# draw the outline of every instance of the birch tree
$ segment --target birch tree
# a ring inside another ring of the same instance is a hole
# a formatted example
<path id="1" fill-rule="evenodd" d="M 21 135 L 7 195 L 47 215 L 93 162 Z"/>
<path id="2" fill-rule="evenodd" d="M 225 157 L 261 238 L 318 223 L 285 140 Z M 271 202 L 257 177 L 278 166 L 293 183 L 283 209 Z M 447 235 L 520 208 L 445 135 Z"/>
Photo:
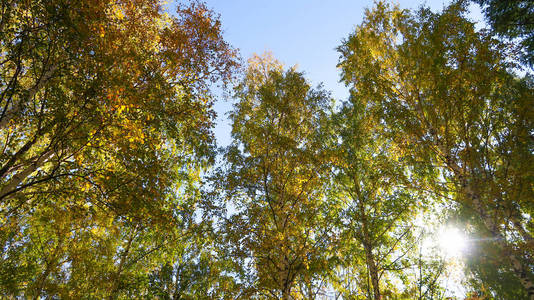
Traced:
<path id="1" fill-rule="evenodd" d="M 532 86 L 528 78 L 520 79 L 510 71 L 514 66 L 514 53 L 509 46 L 492 38 L 487 32 L 475 30 L 475 25 L 465 17 L 465 4 L 455 2 L 440 13 L 433 13 L 426 8 L 412 14 L 379 2 L 373 10 L 367 11 L 365 19 L 345 41 L 339 49 L 341 56 L 340 64 L 343 80 L 357 97 L 363 100 L 378 124 L 384 127 L 382 132 L 395 143 L 400 156 L 417 170 L 433 170 L 432 182 L 419 188 L 430 188 L 436 192 L 453 191 L 453 200 L 474 217 L 469 221 L 475 228 L 479 241 L 475 246 L 488 250 L 497 247 L 501 260 L 495 263 L 495 267 L 511 271 L 523 287 L 523 296 L 534 299 L 532 219 L 533 207 L 532 173 L 534 160 L 533 141 L 534 100 Z M 432 172 L 420 177 L 427 178 Z"/>

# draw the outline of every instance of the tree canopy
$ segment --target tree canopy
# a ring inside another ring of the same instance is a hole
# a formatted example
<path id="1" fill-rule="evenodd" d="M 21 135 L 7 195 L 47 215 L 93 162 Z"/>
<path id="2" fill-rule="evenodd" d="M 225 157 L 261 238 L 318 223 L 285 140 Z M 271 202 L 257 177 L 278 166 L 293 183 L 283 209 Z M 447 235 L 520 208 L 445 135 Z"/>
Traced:
<path id="1" fill-rule="evenodd" d="M 304 71 L 285 66 L 271 54 L 255 55 L 242 65 L 238 51 L 225 41 L 219 16 L 200 0 L 178 2 L 173 13 L 160 0 L 30 1 L 3 0 L 0 10 L 0 297 L 47 299 L 446 299 L 534 299 L 534 83 L 532 77 L 532 7 L 530 1 L 473 1 L 481 4 L 490 28 L 478 29 L 468 17 L 468 1 L 454 1 L 437 13 L 424 7 L 411 11 L 377 0 L 338 48 L 340 78 L 350 92 L 348 99 L 334 99 L 322 85 L 312 86 Z M 224 89 L 234 107 L 230 114 L 232 143 L 218 150 L 214 133 L 216 87 Z M 446 253 L 447 244 L 467 244 L 461 255 Z M 452 227 L 456 234 L 451 240 L 445 229 Z"/>
<path id="2" fill-rule="evenodd" d="M 1 41 L 2 65 L 0 78 L 1 106 L 0 122 L 2 149 L 0 156 L 1 242 L 4 255 L 0 263 L 2 290 L 12 295 L 78 297 L 90 295 L 97 297 L 119 295 L 129 285 L 139 285 L 155 261 L 145 259 L 145 254 L 179 239 L 191 222 L 190 212 L 199 170 L 213 159 L 213 137 L 211 130 L 213 119 L 212 99 L 208 91 L 209 84 L 217 80 L 229 80 L 237 64 L 235 51 L 222 39 L 219 22 L 214 13 L 201 3 L 179 4 L 174 18 L 164 13 L 159 1 L 2 1 Z"/>
<path id="3" fill-rule="evenodd" d="M 380 3 L 376 8 L 340 48 L 343 79 L 351 88 L 353 97 L 364 103 L 375 123 L 384 128 L 383 135 L 391 138 L 396 153 L 415 174 L 424 177 L 414 183 L 416 187 L 446 194 L 450 199 L 458 204 L 466 223 L 477 228 L 476 235 L 489 241 L 476 246 L 496 247 L 503 272 L 513 272 L 531 298 L 534 291 L 532 268 L 532 236 L 529 226 L 532 213 L 532 187 L 531 174 L 533 158 L 533 96 L 530 78 L 519 79 L 509 72 L 513 66 L 509 59 L 512 55 L 504 44 L 487 34 L 476 32 L 473 24 L 464 17 L 465 7 L 461 2 L 450 6 L 439 15 L 422 8 L 415 17 Z"/>
<path id="4" fill-rule="evenodd" d="M 534 66 L 534 3 L 531 1 L 508 1 L 486 0 L 473 0 L 481 6 L 486 19 L 496 33 L 500 36 L 509 39 L 518 39 L 522 58 L 525 63 L 531 67 Z"/>

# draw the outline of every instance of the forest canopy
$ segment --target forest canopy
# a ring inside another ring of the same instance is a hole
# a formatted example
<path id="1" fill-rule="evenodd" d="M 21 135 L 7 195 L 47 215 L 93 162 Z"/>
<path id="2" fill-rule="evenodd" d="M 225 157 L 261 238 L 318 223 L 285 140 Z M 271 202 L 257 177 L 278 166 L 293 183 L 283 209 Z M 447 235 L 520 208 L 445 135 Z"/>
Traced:
<path id="1" fill-rule="evenodd" d="M 160 0 L 46 0 L 24 1 L 2 0 L 0 33 L 0 298 L 14 299 L 386 299 L 534 299 L 534 83 L 532 78 L 534 5 L 527 1 L 478 1 L 489 25 L 481 30 L 468 16 L 470 1 L 456 0 L 437 13 L 424 6 L 410 11 L 384 1 L 376 1 L 337 47 L 339 76 L 349 92 L 347 99 L 336 99 L 321 85 L 313 86 L 302 70 L 284 65 L 270 53 L 255 55 L 244 64 L 237 49 L 225 40 L 219 15 L 201 1 L 179 1 L 172 12 Z M 217 148 L 214 134 L 216 86 L 223 88 L 234 108 L 229 115 L 232 142 L 225 148 Z"/>

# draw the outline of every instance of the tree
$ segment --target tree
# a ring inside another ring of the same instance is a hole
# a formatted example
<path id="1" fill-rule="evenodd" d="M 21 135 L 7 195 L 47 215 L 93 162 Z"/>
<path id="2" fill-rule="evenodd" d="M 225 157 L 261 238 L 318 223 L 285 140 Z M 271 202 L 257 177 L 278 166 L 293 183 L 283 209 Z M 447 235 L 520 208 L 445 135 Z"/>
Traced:
<path id="1" fill-rule="evenodd" d="M 473 0 L 480 5 L 489 24 L 497 35 L 510 39 L 520 39 L 519 43 L 522 49 L 522 57 L 524 62 L 531 67 L 534 66 L 534 3 L 531 1 L 518 1 L 478 0 Z"/>
<path id="2" fill-rule="evenodd" d="M 367 299 L 381 299 L 385 291 L 391 295 L 395 293 L 394 285 L 390 280 L 401 274 L 410 264 L 407 253 L 411 251 L 413 240 L 411 234 L 414 230 L 412 222 L 417 212 L 417 202 L 421 203 L 416 194 L 410 192 L 407 188 L 409 181 L 404 169 L 397 159 L 389 141 L 380 135 L 380 131 L 375 129 L 381 127 L 367 116 L 365 105 L 361 99 L 351 97 L 350 102 L 345 102 L 339 114 L 335 116 L 337 127 L 336 131 L 338 142 L 335 162 L 336 170 L 332 188 L 334 197 L 338 198 L 343 209 L 338 217 L 341 234 L 340 241 L 343 245 L 342 267 L 350 273 L 356 273 L 358 291 L 347 291 L 351 293 L 367 294 Z M 406 249 L 402 249 L 407 245 L 411 245 Z"/>
<path id="3" fill-rule="evenodd" d="M 183 218 L 196 198 L 191 194 L 198 182 L 198 171 L 213 159 L 213 143 L 211 129 L 214 115 L 208 85 L 220 79 L 229 80 L 236 66 L 235 51 L 222 39 L 220 25 L 216 15 L 199 2 L 178 5 L 176 17 L 168 17 L 157 0 L 119 1 L 58 1 L 3 1 L 0 40 L 0 138 L 2 151 L 0 155 L 0 243 L 4 254 L 0 260 L 2 293 L 32 297 L 62 295 L 93 295 L 98 298 L 119 296 L 122 290 L 135 287 L 122 284 L 126 274 L 146 275 L 152 266 L 144 252 L 153 254 L 181 235 L 186 223 Z M 84 284 L 83 275 L 94 280 Z"/>
<path id="4" fill-rule="evenodd" d="M 270 56 L 260 57 L 255 56 L 251 59 L 244 79 L 236 89 L 237 102 L 231 115 L 233 143 L 226 151 L 227 164 L 225 173 L 219 178 L 225 178 L 224 195 L 233 204 L 235 212 L 229 216 L 224 224 L 224 233 L 230 253 L 240 267 L 241 280 L 249 282 L 248 295 L 286 299 L 306 296 L 312 298 L 318 291 L 317 277 L 325 268 L 325 256 L 331 235 L 328 229 L 328 221 L 324 217 L 324 191 L 327 169 L 328 148 L 322 141 L 322 128 L 326 125 L 329 95 L 321 89 L 312 89 L 301 74 L 292 69 L 283 72 L 283 67 Z"/>
<path id="5" fill-rule="evenodd" d="M 534 299 L 532 231 L 533 195 L 532 169 L 534 161 L 533 89 L 529 79 L 518 79 L 509 71 L 514 65 L 514 56 L 507 45 L 494 39 L 488 33 L 475 31 L 474 25 L 465 18 L 465 4 L 455 2 L 438 15 L 423 8 L 414 16 L 380 2 L 373 11 L 368 12 L 364 21 L 344 42 L 340 48 L 343 81 L 351 87 L 352 95 L 362 100 L 378 125 L 382 127 L 382 134 L 394 142 L 397 154 L 419 179 L 418 189 L 430 189 L 437 194 L 451 195 L 453 201 L 471 216 L 468 223 L 481 241 L 475 245 L 482 250 L 497 246 L 500 259 L 493 267 L 511 272 L 524 288 L 523 293 Z"/>
<path id="6" fill-rule="evenodd" d="M 236 284 L 234 278 L 228 273 L 230 260 L 225 260 L 218 256 L 213 231 L 207 228 L 199 228 L 185 239 L 176 245 L 169 253 L 161 266 L 153 271 L 149 276 L 148 292 L 147 295 L 149 298 L 170 299 L 234 299 L 238 297 L 239 288 Z"/>

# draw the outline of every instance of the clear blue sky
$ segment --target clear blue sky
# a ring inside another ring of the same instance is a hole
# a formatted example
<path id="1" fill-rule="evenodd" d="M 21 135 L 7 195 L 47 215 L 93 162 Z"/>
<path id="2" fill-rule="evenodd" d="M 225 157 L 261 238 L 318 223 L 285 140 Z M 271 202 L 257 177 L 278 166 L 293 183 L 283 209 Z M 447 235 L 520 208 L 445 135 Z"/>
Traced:
<path id="1" fill-rule="evenodd" d="M 254 52 L 260 54 L 266 51 L 271 51 L 275 57 L 288 66 L 298 65 L 298 71 L 304 71 L 308 80 L 314 85 L 323 83 L 325 89 L 331 91 L 334 98 L 339 99 L 347 99 L 348 91 L 339 81 L 339 73 L 336 67 L 338 55 L 335 49 L 363 19 L 364 8 L 373 6 L 373 0 L 262 0 L 205 0 L 208 6 L 220 14 L 225 38 L 232 46 L 239 49 L 245 62 Z M 220 99 L 215 106 L 218 115 L 215 133 L 219 146 L 227 146 L 230 141 L 230 127 L 225 114 L 231 109 L 231 104 Z M 416 8 L 424 3 L 435 11 L 440 10 L 451 1 L 447 0 L 408 1 L 398 1 L 401 8 Z M 476 11 L 472 17 L 480 21 L 480 12 Z"/>

